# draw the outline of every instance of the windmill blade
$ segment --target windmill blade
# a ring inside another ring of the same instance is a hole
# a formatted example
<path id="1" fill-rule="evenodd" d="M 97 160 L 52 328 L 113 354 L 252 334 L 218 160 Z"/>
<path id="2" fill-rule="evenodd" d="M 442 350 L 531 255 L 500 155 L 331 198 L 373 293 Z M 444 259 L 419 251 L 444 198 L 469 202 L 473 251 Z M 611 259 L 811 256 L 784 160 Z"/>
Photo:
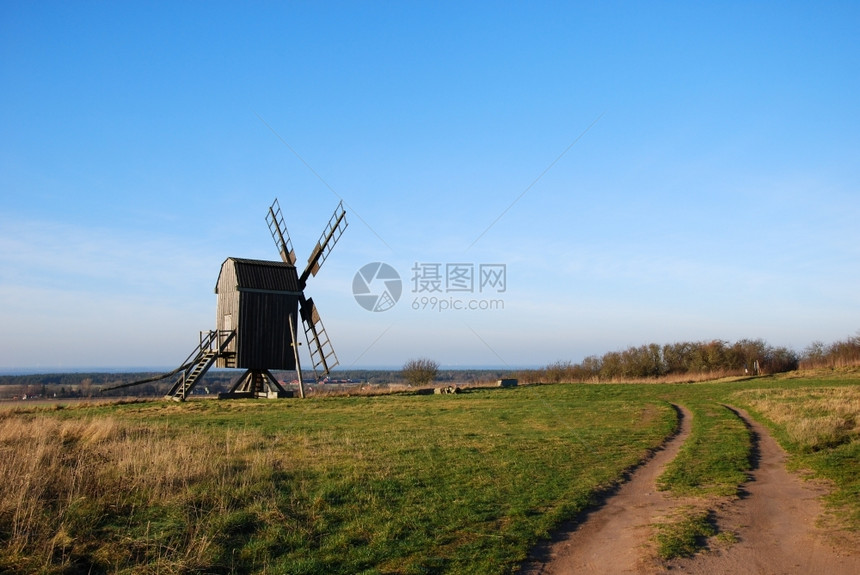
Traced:
<path id="1" fill-rule="evenodd" d="M 328 375 L 330 371 L 339 363 L 336 355 L 322 323 L 317 309 L 311 298 L 306 299 L 301 295 L 300 300 L 300 312 L 311 357 L 311 361 L 315 372 L 321 367 L 324 375 Z"/>
<path id="2" fill-rule="evenodd" d="M 309 258 L 307 266 L 300 279 L 300 285 L 304 286 L 306 281 L 311 274 L 315 276 L 348 225 L 346 218 L 342 200 L 338 205 L 334 213 Z"/>
<path id="3" fill-rule="evenodd" d="M 284 262 L 294 266 L 296 261 L 296 257 L 282 214 L 277 197 L 269 209 L 266 219 L 270 232 L 275 243 Z"/>

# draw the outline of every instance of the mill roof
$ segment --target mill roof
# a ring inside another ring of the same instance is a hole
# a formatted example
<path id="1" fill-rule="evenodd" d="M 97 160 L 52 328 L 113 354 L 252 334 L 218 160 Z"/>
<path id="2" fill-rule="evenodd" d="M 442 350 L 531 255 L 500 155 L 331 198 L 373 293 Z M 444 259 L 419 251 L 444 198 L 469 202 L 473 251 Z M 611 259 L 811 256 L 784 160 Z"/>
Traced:
<path id="1" fill-rule="evenodd" d="M 239 291 L 246 290 L 253 290 L 279 292 L 286 292 L 298 294 L 300 290 L 297 272 L 295 266 L 284 262 L 259 260 L 230 257 L 226 259 L 222 265 L 215 288 L 216 295 L 226 266 L 232 265 L 235 271 L 236 284 L 235 288 Z"/>

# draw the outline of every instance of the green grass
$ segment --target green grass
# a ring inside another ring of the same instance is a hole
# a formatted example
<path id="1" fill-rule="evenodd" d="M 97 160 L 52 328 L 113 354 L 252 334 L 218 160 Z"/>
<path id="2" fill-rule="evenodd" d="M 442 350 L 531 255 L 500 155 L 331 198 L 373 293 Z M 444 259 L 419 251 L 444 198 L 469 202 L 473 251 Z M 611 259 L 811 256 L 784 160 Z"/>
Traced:
<path id="1" fill-rule="evenodd" d="M 658 524 L 656 538 L 658 545 L 658 555 L 661 559 L 668 560 L 675 558 L 692 556 L 702 548 L 705 540 L 709 537 L 717 535 L 717 530 L 714 525 L 713 512 L 706 510 L 685 508 L 678 511 L 672 521 L 666 523 Z"/>
<path id="2" fill-rule="evenodd" d="M 657 488 L 675 496 L 700 499 L 697 505 L 684 507 L 665 521 L 656 526 L 656 537 L 658 556 L 663 559 L 691 556 L 707 545 L 707 538 L 718 534 L 713 518 L 713 506 L 717 499 L 736 495 L 742 483 L 746 481 L 751 465 L 751 435 L 745 424 L 733 410 L 719 402 L 727 387 L 735 384 L 723 383 L 688 386 L 683 393 L 673 392 L 692 413 L 691 432 L 675 459 L 667 465 L 665 470 L 657 480 Z"/>
<path id="3" fill-rule="evenodd" d="M 676 428 L 676 415 L 669 402 L 684 403 L 693 413 L 692 436 L 660 482 L 671 493 L 702 498 L 696 512 L 707 514 L 711 498 L 736 493 L 749 467 L 749 432 L 725 403 L 750 407 L 750 397 L 735 393 L 751 389 L 804 389 L 824 383 L 767 379 L 742 382 L 683 385 L 562 385 L 478 390 L 458 395 L 317 398 L 308 400 L 151 402 L 0 412 L 0 573 L 510 573 L 559 522 L 576 516 Z M 818 474 L 845 477 L 833 505 L 856 514 L 857 440 L 851 438 L 799 456 L 813 458 Z M 693 512 L 679 515 L 661 527 L 667 550 L 699 545 L 707 533 Z M 770 422 L 780 439 L 781 424 Z"/>
<path id="4" fill-rule="evenodd" d="M 716 402 L 705 401 L 690 394 L 685 403 L 693 414 L 691 434 L 676 457 L 657 480 L 658 488 L 682 496 L 736 496 L 739 485 L 745 481 L 750 467 L 750 434 L 743 421 L 729 408 Z"/>
<path id="5" fill-rule="evenodd" d="M 37 438 L 38 458 L 19 453 L 19 468 L 43 469 L 44 485 L 7 478 L 4 500 L 17 501 L 22 492 L 41 505 L 5 506 L 0 513 L 6 544 L 0 564 L 9 570 L 145 572 L 152 571 L 183 572 L 354 573 L 503 572 L 524 558 L 529 549 L 557 523 L 587 507 L 595 492 L 614 484 L 625 469 L 637 463 L 673 429 L 676 417 L 669 405 L 653 397 L 637 397 L 630 389 L 561 386 L 479 391 L 455 396 L 391 396 L 272 402 L 254 401 L 131 404 L 8 415 L 3 422 L 10 427 L 0 438 L 4 450 L 22 449 L 16 438 Z"/>
<path id="6" fill-rule="evenodd" d="M 717 498 L 735 496 L 750 469 L 750 435 L 744 423 L 726 404 L 744 407 L 758 420 L 768 425 L 778 441 L 791 454 L 789 469 L 811 471 L 814 477 L 827 480 L 834 488 L 827 498 L 830 512 L 849 530 L 860 531 L 860 405 L 860 389 L 855 382 L 839 377 L 832 380 L 807 380 L 779 375 L 745 382 L 696 385 L 673 395 L 694 413 L 691 435 L 675 459 L 658 480 L 658 487 L 675 495 L 701 498 L 696 510 L 681 514 L 659 526 L 657 539 L 660 557 L 686 556 L 707 544 L 707 535 L 721 537 L 730 543 L 734 534 L 716 532 L 712 523 L 707 529 L 695 530 L 695 525 L 705 526 L 700 520 L 704 515 L 711 516 Z"/>

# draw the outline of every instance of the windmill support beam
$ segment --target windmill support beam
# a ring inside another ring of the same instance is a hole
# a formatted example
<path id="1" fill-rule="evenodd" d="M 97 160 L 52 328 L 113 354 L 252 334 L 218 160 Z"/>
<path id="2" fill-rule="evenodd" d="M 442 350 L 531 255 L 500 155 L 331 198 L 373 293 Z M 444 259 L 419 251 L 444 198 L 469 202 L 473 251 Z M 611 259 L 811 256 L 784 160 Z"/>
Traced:
<path id="1" fill-rule="evenodd" d="M 218 398 L 223 399 L 254 398 L 265 398 L 272 399 L 292 397 L 293 393 L 284 389 L 283 387 L 268 369 L 248 369 L 237 379 L 228 392 L 219 393 Z"/>
<path id="2" fill-rule="evenodd" d="M 294 314 L 289 314 L 289 323 L 292 340 L 292 344 L 294 355 L 297 378 L 299 389 L 300 398 L 304 399 L 305 397 L 304 385 L 302 377 L 302 373 L 299 354 L 298 351 L 299 344 L 296 335 L 296 329 L 294 329 L 296 325 Z"/>

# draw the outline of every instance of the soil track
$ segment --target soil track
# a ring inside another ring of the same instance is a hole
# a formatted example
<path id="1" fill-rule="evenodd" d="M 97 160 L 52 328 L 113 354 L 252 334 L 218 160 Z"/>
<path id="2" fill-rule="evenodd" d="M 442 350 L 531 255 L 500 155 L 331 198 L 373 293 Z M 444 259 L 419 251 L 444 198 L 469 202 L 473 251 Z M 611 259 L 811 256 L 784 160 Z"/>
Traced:
<path id="1" fill-rule="evenodd" d="M 842 533 L 838 542 L 832 531 L 816 526 L 823 511 L 819 500 L 825 489 L 788 473 L 785 467 L 786 454 L 764 428 L 740 409 L 730 408 L 745 421 L 753 436 L 753 469 L 739 499 L 723 502 L 717 511 L 716 520 L 720 532 L 733 534 L 738 541 L 708 550 L 692 558 L 662 563 L 656 559 L 653 542 L 653 523 L 683 502 L 656 491 L 655 480 L 675 456 L 689 433 L 691 416 L 687 410 L 680 408 L 681 420 L 680 431 L 650 460 L 636 470 L 628 482 L 623 485 L 600 506 L 576 521 L 562 527 L 551 543 L 536 550 L 531 561 L 523 566 L 523 572 L 532 575 L 558 575 L 600 573 L 675 573 L 708 574 L 720 573 L 768 575 L 785 574 L 801 574 L 854 575 L 860 573 L 860 558 L 856 538 Z"/>
<path id="2" fill-rule="evenodd" d="M 822 486 L 803 480 L 785 469 L 786 454 L 765 428 L 742 410 L 729 407 L 745 421 L 753 436 L 753 468 L 750 481 L 744 485 L 740 500 L 727 505 L 717 513 L 717 524 L 721 532 L 734 533 L 740 541 L 728 547 L 715 549 L 690 559 L 676 560 L 665 566 L 675 572 L 698 574 L 729 573 L 740 574 L 800 574 L 855 575 L 860 573 L 860 555 L 843 532 L 839 542 L 836 538 L 837 532 L 816 526 L 823 514 L 820 498 L 827 491 Z"/>
<path id="3" fill-rule="evenodd" d="M 691 415 L 685 408 L 674 406 L 679 410 L 680 430 L 652 458 L 635 470 L 629 481 L 625 483 L 600 506 L 575 522 L 563 526 L 550 545 L 537 549 L 531 562 L 524 566 L 523 572 L 531 575 L 546 574 L 559 575 L 597 573 L 640 573 L 648 571 L 650 553 L 646 551 L 651 535 L 651 524 L 656 516 L 664 514 L 676 503 L 655 489 L 655 481 L 665 467 L 676 455 L 689 434 Z"/>

